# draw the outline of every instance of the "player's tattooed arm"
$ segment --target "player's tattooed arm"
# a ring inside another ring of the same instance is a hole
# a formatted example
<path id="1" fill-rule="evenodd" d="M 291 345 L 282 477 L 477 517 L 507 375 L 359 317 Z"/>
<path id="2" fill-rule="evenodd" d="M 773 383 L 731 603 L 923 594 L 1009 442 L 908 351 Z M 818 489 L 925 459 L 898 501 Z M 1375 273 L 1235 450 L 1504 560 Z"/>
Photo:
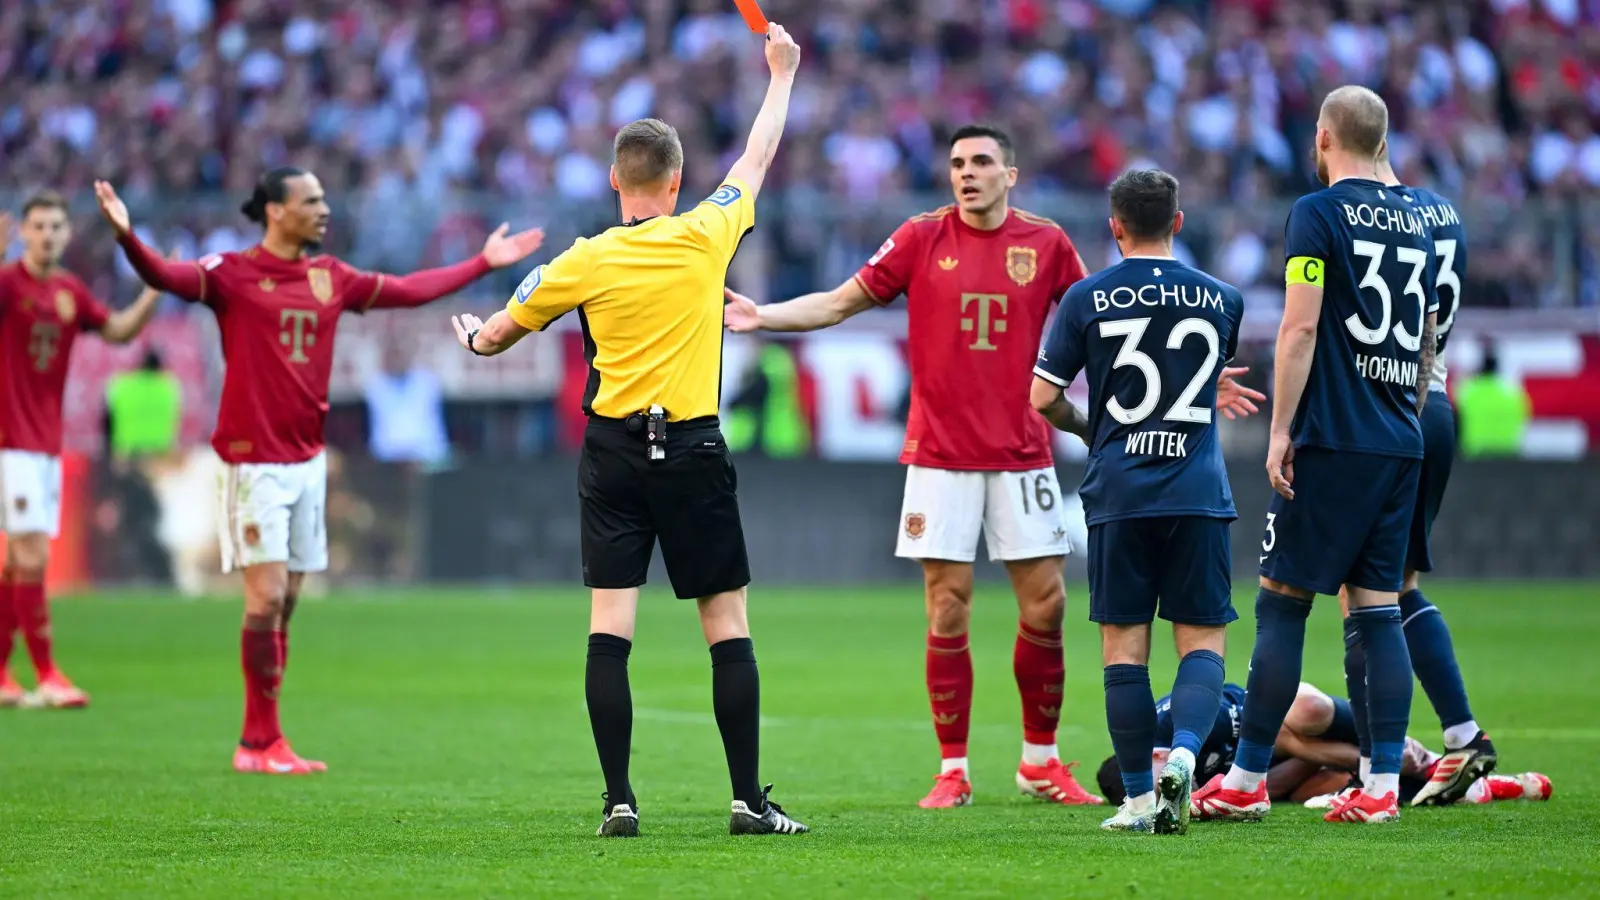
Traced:
<path id="1" fill-rule="evenodd" d="M 744 154 L 737 160 L 728 175 L 728 179 L 742 181 L 749 189 L 753 198 L 759 191 L 774 158 L 785 127 L 795 75 L 800 61 L 801 49 L 782 26 L 770 23 L 764 50 L 772 75 L 765 98 L 751 129 Z"/>
<path id="2" fill-rule="evenodd" d="M 1090 431 L 1087 415 L 1067 398 L 1061 387 L 1036 375 L 1030 393 L 1030 400 L 1035 410 L 1056 429 L 1077 436 L 1088 444 Z"/>
<path id="3" fill-rule="evenodd" d="M 1436 335 L 1437 327 L 1437 312 L 1430 312 L 1427 316 L 1424 324 L 1421 342 L 1418 375 L 1416 408 L 1419 413 L 1425 408 L 1430 390 L 1430 385 L 1437 355 Z"/>
<path id="4" fill-rule="evenodd" d="M 725 287 L 725 326 L 731 331 L 738 333 L 760 330 L 791 332 L 811 331 L 835 325 L 876 305 L 856 278 L 852 278 L 831 291 L 813 293 L 781 303 L 758 305 L 745 296 Z"/>

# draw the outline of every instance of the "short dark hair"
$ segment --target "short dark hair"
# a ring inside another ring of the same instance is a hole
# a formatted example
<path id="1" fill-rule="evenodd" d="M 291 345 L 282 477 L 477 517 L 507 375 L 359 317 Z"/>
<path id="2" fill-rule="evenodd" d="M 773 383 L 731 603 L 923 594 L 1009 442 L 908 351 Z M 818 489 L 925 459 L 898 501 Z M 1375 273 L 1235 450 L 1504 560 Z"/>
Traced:
<path id="1" fill-rule="evenodd" d="M 623 187 L 632 188 L 656 185 L 683 168 L 684 156 L 681 142 L 675 128 L 658 119 L 647 118 L 632 122 L 619 130 L 614 141 L 614 164 L 619 182 Z"/>
<path id="2" fill-rule="evenodd" d="M 1179 208 L 1179 182 L 1174 176 L 1157 168 L 1127 171 L 1114 181 L 1109 190 L 1111 212 L 1133 238 L 1147 240 L 1163 238 L 1170 234 Z"/>
<path id="3" fill-rule="evenodd" d="M 61 194 L 53 190 L 42 190 L 29 197 L 22 207 L 22 218 L 26 219 L 31 212 L 36 209 L 57 209 L 65 214 L 70 211 L 66 200 Z"/>
<path id="4" fill-rule="evenodd" d="M 1008 134 L 997 127 L 984 124 L 968 124 L 959 128 L 951 135 L 950 142 L 951 147 L 961 140 L 972 138 L 989 138 L 994 140 L 1001 149 L 1004 164 L 1008 167 L 1014 166 L 1016 158 L 1013 144 Z"/>
<path id="5" fill-rule="evenodd" d="M 241 212 L 251 221 L 262 225 L 266 225 L 266 204 L 271 203 L 283 203 L 287 197 L 287 180 L 310 174 L 307 170 L 293 166 L 285 166 L 272 169 L 264 173 L 258 180 L 251 196 L 241 207 Z"/>
<path id="6" fill-rule="evenodd" d="M 1386 136 L 1388 125 L 1388 109 L 1382 98 L 1370 89 L 1356 85 L 1347 85 L 1333 90 L 1325 99 L 1320 111 L 1335 139 L 1344 150 L 1372 158 L 1376 158 Z"/>
<path id="7" fill-rule="evenodd" d="M 1102 795 L 1111 806 L 1118 806 L 1126 799 L 1126 790 L 1121 779 L 1121 770 L 1114 755 L 1107 758 L 1102 764 L 1096 774 L 1097 783 Z"/>

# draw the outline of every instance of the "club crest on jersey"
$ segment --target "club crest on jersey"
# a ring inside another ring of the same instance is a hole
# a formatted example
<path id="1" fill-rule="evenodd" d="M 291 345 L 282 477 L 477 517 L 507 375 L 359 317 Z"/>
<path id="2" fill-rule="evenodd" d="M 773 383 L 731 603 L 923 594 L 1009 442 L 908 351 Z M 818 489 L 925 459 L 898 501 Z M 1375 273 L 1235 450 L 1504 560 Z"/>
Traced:
<path id="1" fill-rule="evenodd" d="M 924 535 L 926 527 L 926 520 L 924 515 L 920 513 L 908 513 L 905 519 L 905 530 L 908 537 L 913 540 L 919 539 Z"/>
<path id="2" fill-rule="evenodd" d="M 76 304 L 74 296 L 70 290 L 58 290 L 54 296 L 54 303 L 56 312 L 63 323 L 68 324 L 74 322 L 76 311 Z"/>
<path id="3" fill-rule="evenodd" d="M 1025 286 L 1032 282 L 1037 276 L 1037 251 L 1033 247 L 1008 247 L 1006 253 L 1006 268 L 1008 276 L 1019 286 Z"/>
<path id="4" fill-rule="evenodd" d="M 333 294 L 333 289 L 330 270 L 319 268 L 312 268 L 307 270 L 307 277 L 313 296 L 321 303 L 325 304 L 331 301 Z"/>

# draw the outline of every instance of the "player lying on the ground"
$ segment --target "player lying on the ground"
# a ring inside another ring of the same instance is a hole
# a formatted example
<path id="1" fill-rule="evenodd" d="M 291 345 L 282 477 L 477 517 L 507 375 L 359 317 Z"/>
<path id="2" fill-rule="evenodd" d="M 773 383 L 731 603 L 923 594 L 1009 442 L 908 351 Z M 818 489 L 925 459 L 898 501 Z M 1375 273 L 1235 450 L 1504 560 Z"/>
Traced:
<path id="1" fill-rule="evenodd" d="M 72 236 L 66 200 L 54 192 L 43 192 L 25 202 L 20 225 L 25 252 L 19 261 L 0 267 L 0 528 L 7 536 L 4 570 L 0 574 L 0 707 L 80 708 L 88 705 L 88 695 L 74 685 L 54 662 L 45 578 L 51 540 L 60 529 L 62 406 L 72 348 L 79 334 L 93 332 L 112 344 L 128 343 L 141 332 L 155 311 L 161 293 L 147 288 L 131 306 L 113 313 L 78 278 L 59 265 Z M 31 694 L 12 678 L 6 665 L 19 629 L 33 661 L 37 682 Z M 0 261 L 11 238 L 11 217 L 0 213 Z"/>
<path id="2" fill-rule="evenodd" d="M 1267 790 L 1272 800 L 1300 802 L 1311 808 L 1330 809 L 1338 794 L 1353 788 L 1359 759 L 1355 721 L 1350 702 L 1302 682 L 1275 744 L 1272 763 L 1267 775 Z M 1238 742 L 1238 726 L 1245 699 L 1245 688 L 1231 682 L 1224 687 L 1215 722 L 1197 757 L 1196 780 L 1202 782 L 1226 771 L 1232 763 Z M 1515 775 L 1491 775 L 1474 780 L 1462 796 L 1466 803 L 1486 803 L 1498 800 L 1546 800 L 1552 793 L 1551 781 L 1541 773 L 1529 772 Z M 1428 784 L 1442 757 L 1407 736 L 1400 777 L 1401 802 L 1407 802 Z M 1173 733 L 1170 694 L 1157 702 L 1158 746 L 1152 758 L 1157 767 L 1165 762 Z M 1120 769 L 1114 756 L 1107 758 L 1097 773 L 1097 781 L 1109 800 L 1119 803 L 1123 793 Z"/>
<path id="3" fill-rule="evenodd" d="M 198 261 L 163 261 L 133 233 L 127 208 L 105 181 L 94 185 L 101 209 L 133 267 L 148 282 L 184 299 L 209 305 L 216 316 L 227 367 L 212 446 L 225 464 L 221 490 L 221 544 L 224 572 L 243 570 L 245 606 L 240 642 L 246 696 L 243 733 L 233 759 L 237 772 L 304 775 L 326 769 L 323 763 L 299 757 L 281 734 L 278 712 L 279 692 L 288 656 L 288 629 L 306 573 L 327 569 L 325 424 L 337 322 L 342 314 L 419 306 L 458 291 L 491 270 L 518 262 L 539 247 L 543 233 L 536 229 L 508 236 L 505 224 L 488 237 L 481 252 L 455 265 L 399 276 L 361 271 L 319 252 L 331 212 L 318 179 L 310 172 L 287 166 L 265 173 L 241 211 L 265 230 L 259 244 L 244 251 L 209 255 Z"/>

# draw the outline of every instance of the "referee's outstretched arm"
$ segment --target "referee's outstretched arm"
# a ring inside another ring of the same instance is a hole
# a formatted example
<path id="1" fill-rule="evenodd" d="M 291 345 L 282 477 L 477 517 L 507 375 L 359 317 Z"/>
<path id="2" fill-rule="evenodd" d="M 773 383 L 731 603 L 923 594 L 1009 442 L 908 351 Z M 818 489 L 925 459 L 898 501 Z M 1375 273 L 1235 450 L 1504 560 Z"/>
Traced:
<path id="1" fill-rule="evenodd" d="M 747 185 L 753 198 L 758 193 L 773 160 L 785 127 L 794 79 L 802 52 L 793 39 L 781 26 L 774 24 L 769 26 L 765 53 L 771 72 L 769 87 L 751 130 L 745 151 L 729 171 L 727 180 L 737 180 Z"/>

